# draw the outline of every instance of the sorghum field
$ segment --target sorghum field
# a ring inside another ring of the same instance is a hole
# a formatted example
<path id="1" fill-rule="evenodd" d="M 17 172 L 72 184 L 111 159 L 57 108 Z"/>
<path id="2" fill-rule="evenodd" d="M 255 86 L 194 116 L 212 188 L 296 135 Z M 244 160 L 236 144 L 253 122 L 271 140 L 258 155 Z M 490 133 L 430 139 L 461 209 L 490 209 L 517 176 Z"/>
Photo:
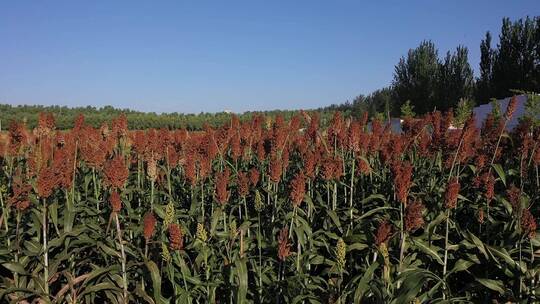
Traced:
<path id="1" fill-rule="evenodd" d="M 326 129 L 319 126 L 318 116 L 303 112 L 292 120 L 256 118 L 242 124 L 235 116 L 224 127 L 191 133 L 183 130 L 128 131 L 124 115 L 97 129 L 86 125 L 81 115 L 70 132 L 56 131 L 53 116 L 42 113 L 38 127 L 29 131 L 22 123 L 11 123 L 7 140 L 0 147 L 1 218 L 0 247 L 0 302 L 31 303 L 458 303 L 539 302 L 540 240 L 536 232 L 539 207 L 540 130 L 527 120 L 510 132 L 504 127 L 516 108 L 514 99 L 502 117 L 490 116 L 478 130 L 471 117 L 462 128 L 450 128 L 454 114 L 434 112 L 421 118 L 405 120 L 402 133 L 397 134 L 378 121 L 343 119 L 338 112 Z"/>

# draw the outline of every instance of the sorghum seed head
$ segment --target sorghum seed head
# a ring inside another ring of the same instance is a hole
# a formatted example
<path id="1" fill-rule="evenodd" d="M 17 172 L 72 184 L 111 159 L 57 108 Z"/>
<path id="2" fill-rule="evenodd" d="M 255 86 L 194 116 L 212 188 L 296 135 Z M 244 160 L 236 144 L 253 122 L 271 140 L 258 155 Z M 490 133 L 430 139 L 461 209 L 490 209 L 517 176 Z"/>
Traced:
<path id="1" fill-rule="evenodd" d="M 175 209 L 174 205 L 171 200 L 166 206 L 165 210 L 164 225 L 166 227 L 167 227 L 174 221 L 175 213 Z"/>
<path id="2" fill-rule="evenodd" d="M 203 224 L 201 223 L 197 223 L 196 238 L 203 242 L 204 243 L 206 243 L 207 239 L 207 233 L 205 228 Z"/>
<path id="3" fill-rule="evenodd" d="M 143 221 L 144 225 L 143 233 L 146 240 L 147 241 L 151 238 L 155 231 L 156 219 L 152 212 L 148 212 L 144 217 Z"/>
<path id="4" fill-rule="evenodd" d="M 344 269 L 346 262 L 346 244 L 342 238 L 339 238 L 337 242 L 336 249 L 336 262 L 340 270 Z"/>
<path id="5" fill-rule="evenodd" d="M 168 226 L 169 233 L 169 237 L 171 249 L 176 250 L 174 251 L 182 250 L 183 248 L 183 236 L 181 228 L 179 225 L 173 223 Z"/>

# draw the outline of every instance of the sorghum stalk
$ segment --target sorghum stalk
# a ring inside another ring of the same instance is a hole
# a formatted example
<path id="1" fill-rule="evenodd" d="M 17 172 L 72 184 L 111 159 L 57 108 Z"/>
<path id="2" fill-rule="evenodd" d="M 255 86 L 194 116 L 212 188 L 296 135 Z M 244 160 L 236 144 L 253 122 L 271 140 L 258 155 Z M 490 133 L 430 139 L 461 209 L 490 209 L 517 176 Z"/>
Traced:
<path id="1" fill-rule="evenodd" d="M 327 204 L 330 204 L 330 183 L 328 180 L 326 184 L 327 192 Z"/>
<path id="2" fill-rule="evenodd" d="M 48 284 L 49 270 L 48 249 L 47 238 L 47 204 L 46 199 L 42 199 L 43 205 L 42 231 L 43 243 L 43 250 L 44 254 L 43 258 L 44 266 L 44 283 L 45 293 L 47 300 L 49 297 L 49 288 Z"/>
<path id="3" fill-rule="evenodd" d="M 18 263 L 19 262 L 20 244 L 20 239 L 19 230 L 21 218 L 21 214 L 19 210 L 17 213 L 16 222 L 16 245 L 15 258 L 15 262 Z M 15 287 L 19 287 L 18 273 L 14 271 L 14 275 Z"/>
<path id="4" fill-rule="evenodd" d="M 262 281 L 262 256 L 261 231 L 260 226 L 261 228 L 261 223 L 260 212 L 258 212 L 258 227 L 257 242 L 259 257 L 259 270 L 258 268 L 259 274 L 259 302 L 262 303 L 262 292 L 263 288 Z"/>
<path id="5" fill-rule="evenodd" d="M 277 211 L 278 197 L 278 182 L 275 182 L 274 185 L 274 203 L 273 218 L 274 220 L 274 216 Z"/>
<path id="6" fill-rule="evenodd" d="M 96 200 L 96 208 L 99 213 L 100 209 L 98 197 L 98 189 L 96 180 L 96 176 L 95 169 L 96 168 L 92 167 L 92 178 L 94 190 L 94 197 Z"/>
<path id="7" fill-rule="evenodd" d="M 169 163 L 169 157 L 168 148 L 167 146 L 166 152 L 167 156 L 166 157 L 167 173 L 167 177 L 168 189 L 170 199 L 172 199 L 172 189 L 171 180 L 170 175 L 171 177 L 171 171 Z"/>
<path id="8" fill-rule="evenodd" d="M 293 207 L 293 212 L 291 217 L 291 221 L 289 227 L 289 236 L 287 237 L 291 238 L 292 234 L 293 227 L 294 225 L 294 221 L 296 210 L 296 206 Z"/>
<path id="9" fill-rule="evenodd" d="M 519 298 L 522 299 L 522 290 L 523 280 L 521 268 L 522 260 L 522 243 L 523 239 L 521 238 L 520 237 L 519 246 L 519 268 L 518 266 L 519 272 Z"/>
<path id="10" fill-rule="evenodd" d="M 312 189 L 311 180 L 312 179 L 308 178 L 308 192 L 310 199 L 312 196 Z M 307 209 L 307 216 L 308 220 L 310 219 L 311 215 L 311 206 L 312 205 L 308 204 Z"/>
<path id="11" fill-rule="evenodd" d="M 405 240 L 406 236 L 404 232 L 404 224 L 403 207 L 403 203 L 400 203 L 400 238 L 401 238 L 399 262 L 399 273 L 401 273 L 402 269 L 402 264 L 404 256 L 404 254 Z"/>
<path id="12" fill-rule="evenodd" d="M 153 211 L 154 194 L 154 181 L 152 178 L 151 183 L 151 188 L 150 199 L 151 211 Z"/>
<path id="13" fill-rule="evenodd" d="M 73 167 L 73 172 L 71 190 L 72 196 L 72 200 L 73 206 L 75 203 L 75 182 L 77 170 L 77 166 L 78 148 L 78 139 L 75 143 Z"/>
<path id="14" fill-rule="evenodd" d="M 205 209 L 204 192 L 204 182 L 201 182 L 201 206 L 202 220 L 204 223 L 205 219 Z"/>
<path id="15" fill-rule="evenodd" d="M 335 211 L 337 208 L 337 191 L 338 191 L 337 187 L 337 183 L 335 180 L 333 183 L 333 200 L 332 198 L 333 204 L 333 210 Z"/>
<path id="16" fill-rule="evenodd" d="M 534 251 L 532 241 L 532 239 L 529 239 L 530 250 L 531 254 L 530 261 L 531 261 L 531 265 L 534 265 Z M 535 280 L 536 276 L 533 276 L 531 282 L 532 287 L 531 289 L 533 297 L 535 294 L 535 289 L 536 291 L 535 284 Z"/>
<path id="17" fill-rule="evenodd" d="M 3 199 L 3 194 L 0 189 L 0 203 L 2 207 L 2 217 L 0 220 L 0 227 L 1 225 L 1 221 L 4 221 L 4 223 L 6 234 L 7 236 L 8 229 L 8 225 L 9 215 L 8 213 L 9 209 L 5 207 Z M 9 238 L 7 238 L 8 242 L 8 246 L 9 244 Z"/>
<path id="18" fill-rule="evenodd" d="M 126 262 L 126 257 L 125 253 L 124 246 L 121 234 L 121 230 L 119 222 L 118 214 L 115 211 L 114 215 L 116 223 L 117 233 L 117 235 L 120 247 L 121 253 L 122 273 L 123 289 L 124 303 L 128 303 L 128 296 L 127 283 Z"/>
<path id="19" fill-rule="evenodd" d="M 446 299 L 446 291 L 445 293 L 446 287 L 446 281 L 444 277 L 446 276 L 447 271 L 448 251 L 448 244 L 449 230 L 449 226 L 450 210 L 449 210 L 445 213 L 447 213 L 446 219 L 446 223 L 445 242 L 444 254 L 443 269 L 443 278 L 445 281 L 445 285 L 443 291 L 443 299 Z"/>
<path id="20" fill-rule="evenodd" d="M 351 179 L 350 182 L 350 196 L 349 201 L 350 215 L 350 219 L 351 223 L 350 224 L 352 229 L 353 223 L 353 196 L 354 190 L 353 192 L 354 187 L 354 183 L 355 165 L 355 161 L 354 154 L 353 152 L 352 159 Z"/>

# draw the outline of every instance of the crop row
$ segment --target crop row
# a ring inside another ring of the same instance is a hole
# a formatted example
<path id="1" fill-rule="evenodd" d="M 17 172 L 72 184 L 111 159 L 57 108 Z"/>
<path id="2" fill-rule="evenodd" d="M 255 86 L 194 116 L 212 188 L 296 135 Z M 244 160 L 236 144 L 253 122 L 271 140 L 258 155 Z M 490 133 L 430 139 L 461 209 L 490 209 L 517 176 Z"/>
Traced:
<path id="1" fill-rule="evenodd" d="M 87 125 L 81 115 L 71 131 L 56 131 L 53 115 L 41 114 L 38 127 L 30 131 L 21 123 L 11 123 L 8 140 L 0 144 L 0 302 L 81 303 L 395 303 L 436 303 L 498 301 L 539 301 L 539 238 L 536 233 L 540 193 L 540 129 L 525 119 L 511 132 L 505 127 L 515 108 L 515 99 L 501 118 L 490 114 L 479 130 L 473 116 L 461 127 L 452 127 L 453 113 L 434 112 L 417 119 L 405 119 L 401 133 L 393 133 L 390 126 L 377 121 L 343 119 L 337 112 L 328 128 L 321 128 L 316 114 L 303 113 L 287 122 L 278 117 L 274 122 L 259 116 L 248 122 L 240 122 L 234 117 L 224 126 L 191 133 L 184 130 L 150 130 L 128 131 L 124 115 L 97 129 Z"/>

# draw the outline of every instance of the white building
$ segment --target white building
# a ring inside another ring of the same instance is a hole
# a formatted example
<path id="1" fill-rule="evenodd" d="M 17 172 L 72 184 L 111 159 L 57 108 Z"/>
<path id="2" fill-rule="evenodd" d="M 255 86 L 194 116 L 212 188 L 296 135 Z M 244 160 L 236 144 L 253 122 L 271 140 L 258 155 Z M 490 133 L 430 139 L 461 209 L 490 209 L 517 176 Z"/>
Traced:
<path id="1" fill-rule="evenodd" d="M 517 95 L 517 104 L 516 109 L 513 115 L 511 120 L 507 124 L 507 128 L 512 129 L 519 124 L 519 119 L 523 117 L 526 113 L 526 109 L 527 95 Z M 475 115 L 476 123 L 477 127 L 480 128 L 487 117 L 490 112 L 491 114 L 493 106 L 491 102 L 487 104 L 484 104 L 474 108 L 473 111 Z M 501 115 L 503 116 L 512 97 L 509 97 L 504 99 L 498 100 Z"/>

